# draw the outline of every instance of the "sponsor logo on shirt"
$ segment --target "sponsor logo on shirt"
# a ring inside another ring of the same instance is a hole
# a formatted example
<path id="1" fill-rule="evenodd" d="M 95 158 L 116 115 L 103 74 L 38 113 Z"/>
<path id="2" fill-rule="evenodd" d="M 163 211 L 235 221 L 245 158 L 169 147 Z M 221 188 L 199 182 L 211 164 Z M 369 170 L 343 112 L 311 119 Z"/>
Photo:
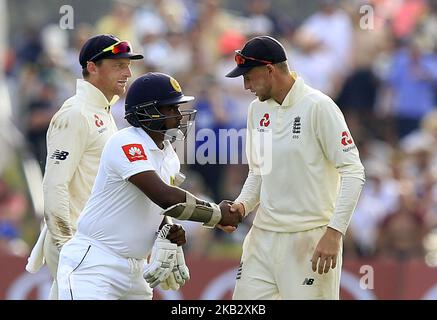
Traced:
<path id="1" fill-rule="evenodd" d="M 298 116 L 294 118 L 292 129 L 292 138 L 295 139 L 299 139 L 299 135 L 301 132 L 301 118 Z"/>
<path id="2" fill-rule="evenodd" d="M 302 284 L 303 285 L 313 285 L 315 279 L 313 278 L 305 278 Z"/>
<path id="3" fill-rule="evenodd" d="M 347 146 L 353 143 L 353 141 L 348 132 L 347 131 L 343 131 L 342 133 L 342 137 L 341 142 L 343 146 Z"/>
<path id="4" fill-rule="evenodd" d="M 99 128 L 98 133 L 102 134 L 104 132 L 108 130 L 108 129 L 109 128 L 105 127 L 100 129 Z"/>
<path id="5" fill-rule="evenodd" d="M 263 127 L 268 127 L 270 124 L 269 114 L 267 112 L 262 119 L 260 121 L 260 126 Z"/>
<path id="6" fill-rule="evenodd" d="M 57 149 L 53 152 L 53 153 L 50 158 L 53 159 L 59 160 L 61 161 L 66 160 L 69 154 L 69 152 Z M 57 163 L 59 163 L 58 161 Z"/>
<path id="7" fill-rule="evenodd" d="M 350 135 L 347 131 L 343 131 L 342 134 L 341 144 L 348 148 L 342 148 L 343 152 L 348 152 L 351 150 L 355 149 L 356 147 L 356 146 L 352 144 L 354 143 L 351 136 Z"/>
<path id="8" fill-rule="evenodd" d="M 147 157 L 141 144 L 130 144 L 122 146 L 122 148 L 126 156 L 130 162 L 132 162 L 140 160 L 147 160 Z"/>
<path id="9" fill-rule="evenodd" d="M 99 128 L 103 126 L 104 124 L 104 123 L 97 114 L 94 114 L 95 121 L 95 125 Z"/>

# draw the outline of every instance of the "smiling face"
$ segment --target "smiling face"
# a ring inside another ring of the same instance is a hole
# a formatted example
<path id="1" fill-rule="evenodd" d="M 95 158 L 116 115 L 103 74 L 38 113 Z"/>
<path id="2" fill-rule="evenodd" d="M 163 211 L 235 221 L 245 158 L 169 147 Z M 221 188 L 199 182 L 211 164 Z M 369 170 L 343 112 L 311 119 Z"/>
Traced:
<path id="1" fill-rule="evenodd" d="M 111 100 L 114 95 L 121 95 L 125 92 L 127 81 L 132 75 L 130 68 L 131 59 L 121 58 L 119 59 L 104 59 L 98 64 L 91 62 L 88 63 L 88 69 L 90 73 L 89 81 L 95 86 L 100 89 L 109 101 Z"/>
<path id="2" fill-rule="evenodd" d="M 263 66 L 255 67 L 243 75 L 244 82 L 244 86 L 245 90 L 249 90 L 257 96 L 260 101 L 265 101 L 271 98 L 271 92 L 272 88 L 271 79 L 271 69 L 270 71 L 271 66 L 267 65 Z"/>

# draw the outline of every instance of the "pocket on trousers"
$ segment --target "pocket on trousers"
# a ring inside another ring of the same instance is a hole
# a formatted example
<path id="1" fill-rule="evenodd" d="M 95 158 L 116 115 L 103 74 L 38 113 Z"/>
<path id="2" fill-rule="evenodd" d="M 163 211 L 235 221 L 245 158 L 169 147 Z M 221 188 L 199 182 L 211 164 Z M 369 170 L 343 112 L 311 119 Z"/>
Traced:
<path id="1" fill-rule="evenodd" d="M 70 277 L 72 273 L 80 267 L 83 263 L 89 252 L 91 248 L 91 244 L 86 244 L 86 246 L 71 243 L 67 244 L 62 248 L 59 261 L 57 278 L 58 284 L 58 288 L 60 295 L 64 296 L 66 295 L 61 293 L 66 293 L 70 291 Z"/>

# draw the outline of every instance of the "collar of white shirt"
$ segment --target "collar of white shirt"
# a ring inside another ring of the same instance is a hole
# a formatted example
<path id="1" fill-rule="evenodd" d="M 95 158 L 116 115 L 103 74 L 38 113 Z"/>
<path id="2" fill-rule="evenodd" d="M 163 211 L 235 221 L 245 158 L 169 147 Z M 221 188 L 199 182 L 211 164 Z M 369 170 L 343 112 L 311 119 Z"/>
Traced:
<path id="1" fill-rule="evenodd" d="M 110 107 L 118 101 L 119 96 L 115 95 L 110 102 L 107 99 L 103 93 L 96 87 L 89 82 L 82 79 L 77 79 L 76 88 L 76 95 L 82 100 L 86 101 L 86 106 L 98 107 L 100 109 L 104 108 L 105 110 L 109 111 Z"/>
<path id="2" fill-rule="evenodd" d="M 156 144 L 153 140 L 142 128 L 138 127 L 135 128 L 135 129 L 140 136 L 144 139 L 144 143 L 146 146 L 148 150 L 155 151 L 160 151 L 165 153 L 166 155 L 169 150 L 169 148 L 172 148 L 170 141 L 166 140 L 164 140 L 164 149 L 161 150 Z"/>

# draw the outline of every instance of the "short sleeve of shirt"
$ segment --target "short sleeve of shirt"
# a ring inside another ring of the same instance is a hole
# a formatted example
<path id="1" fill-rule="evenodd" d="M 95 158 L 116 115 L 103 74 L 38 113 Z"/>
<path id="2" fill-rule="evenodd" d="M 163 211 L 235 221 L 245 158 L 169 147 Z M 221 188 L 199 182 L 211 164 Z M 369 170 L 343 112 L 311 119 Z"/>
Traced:
<path id="1" fill-rule="evenodd" d="M 344 166 L 354 164 L 361 164 L 358 151 L 346 123 L 343 115 L 334 102 L 329 99 L 324 99 L 319 102 L 316 110 L 317 128 L 316 132 L 323 151 L 326 156 L 335 166 L 338 169 Z"/>
<path id="2" fill-rule="evenodd" d="M 155 171 L 155 169 L 150 158 L 150 152 L 145 143 L 128 135 L 117 135 L 108 141 L 105 147 L 103 154 L 107 167 L 107 171 L 116 174 L 125 180 L 138 173 L 148 171 Z"/>

